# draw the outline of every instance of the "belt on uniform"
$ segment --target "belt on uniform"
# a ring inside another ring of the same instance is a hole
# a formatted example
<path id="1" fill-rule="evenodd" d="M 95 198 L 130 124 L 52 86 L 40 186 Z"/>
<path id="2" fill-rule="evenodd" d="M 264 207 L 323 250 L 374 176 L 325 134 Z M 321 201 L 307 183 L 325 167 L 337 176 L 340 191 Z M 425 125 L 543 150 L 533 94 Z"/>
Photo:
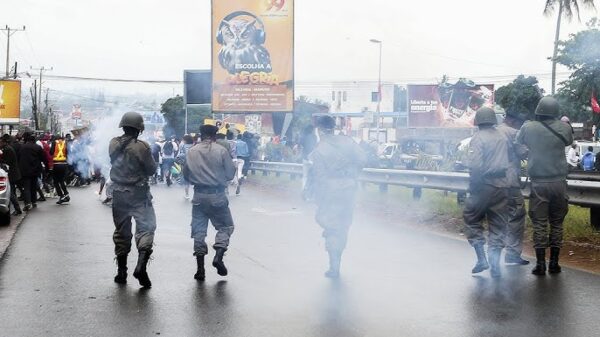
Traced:
<path id="1" fill-rule="evenodd" d="M 194 185 L 194 190 L 196 193 L 207 194 L 215 194 L 222 193 L 225 191 L 225 187 L 219 186 L 211 186 L 213 187 L 206 186 L 200 186 L 196 185 L 195 187 Z"/>

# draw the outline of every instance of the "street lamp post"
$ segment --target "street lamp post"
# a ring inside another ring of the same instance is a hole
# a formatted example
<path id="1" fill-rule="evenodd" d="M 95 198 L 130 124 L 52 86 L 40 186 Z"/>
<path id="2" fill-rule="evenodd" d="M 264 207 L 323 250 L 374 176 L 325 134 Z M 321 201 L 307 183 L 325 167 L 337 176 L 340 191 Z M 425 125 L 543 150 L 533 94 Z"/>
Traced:
<path id="1" fill-rule="evenodd" d="M 382 44 L 383 44 L 381 40 L 373 39 L 371 39 L 370 42 L 374 43 L 379 45 L 379 59 L 378 82 L 378 95 L 377 100 L 376 117 L 377 119 L 376 124 L 377 140 L 379 143 L 380 123 L 381 102 L 382 94 L 382 86 L 381 82 L 382 70 Z"/>

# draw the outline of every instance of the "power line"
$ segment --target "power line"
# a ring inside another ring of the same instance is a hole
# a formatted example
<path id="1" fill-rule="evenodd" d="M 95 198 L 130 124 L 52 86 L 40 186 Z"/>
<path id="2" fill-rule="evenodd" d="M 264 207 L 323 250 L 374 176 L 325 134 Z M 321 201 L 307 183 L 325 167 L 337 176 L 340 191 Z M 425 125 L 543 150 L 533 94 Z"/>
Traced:
<path id="1" fill-rule="evenodd" d="M 21 28 L 12 28 L 7 25 L 6 24 L 5 28 L 0 28 L 0 30 L 5 31 L 5 33 L 7 37 L 7 41 L 6 60 L 6 78 L 9 78 L 10 64 L 10 40 L 11 36 L 15 34 L 16 32 L 25 31 L 26 27 L 24 26 Z"/>
<path id="2" fill-rule="evenodd" d="M 183 81 L 179 80 L 151 80 L 129 79 L 108 78 L 90 77 L 73 76 L 63 75 L 49 75 L 46 77 L 50 79 L 63 80 L 68 80 L 91 81 L 109 82 L 132 83 L 139 83 L 162 84 L 183 84 Z"/>

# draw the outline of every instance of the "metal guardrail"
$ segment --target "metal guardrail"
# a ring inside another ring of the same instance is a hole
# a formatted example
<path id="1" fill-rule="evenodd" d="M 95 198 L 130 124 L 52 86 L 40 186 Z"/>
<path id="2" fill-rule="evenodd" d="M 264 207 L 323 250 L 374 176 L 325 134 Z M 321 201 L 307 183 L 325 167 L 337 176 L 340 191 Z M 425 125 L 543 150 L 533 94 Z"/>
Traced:
<path id="1" fill-rule="evenodd" d="M 367 168 L 361 173 L 360 181 L 379 185 L 381 191 L 386 191 L 388 185 L 402 186 L 413 189 L 413 196 L 417 198 L 421 196 L 421 189 L 429 189 L 456 192 L 462 197 L 468 192 L 469 182 L 469 174 L 464 172 L 447 172 L 425 171 L 378 169 Z M 600 174 L 581 172 L 570 173 L 567 180 L 568 186 L 569 203 L 591 209 L 591 220 L 593 225 L 600 227 Z M 270 172 L 278 174 L 289 174 L 293 178 L 302 176 L 303 168 L 301 164 L 273 162 L 252 161 L 250 171 L 262 171 L 265 176 Z M 522 191 L 525 196 L 529 197 L 529 186 Z"/>

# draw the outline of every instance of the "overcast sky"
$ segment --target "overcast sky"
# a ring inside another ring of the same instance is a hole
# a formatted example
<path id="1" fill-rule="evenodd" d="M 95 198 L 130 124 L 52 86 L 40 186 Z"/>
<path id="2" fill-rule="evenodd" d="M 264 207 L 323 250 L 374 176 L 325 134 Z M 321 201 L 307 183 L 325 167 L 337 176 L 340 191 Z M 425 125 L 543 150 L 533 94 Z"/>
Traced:
<path id="1" fill-rule="evenodd" d="M 550 73 L 551 65 L 547 59 L 552 53 L 555 18 L 542 15 L 545 0 L 427 0 L 413 1 L 367 0 L 296 0 L 295 72 L 297 81 L 358 80 L 373 80 L 377 79 L 378 47 L 369 42 L 370 37 L 383 40 L 383 78 L 388 81 L 405 82 L 437 78 L 443 74 L 472 77 L 480 82 L 491 76 Z M 19 61 L 22 69 L 41 65 L 54 66 L 54 74 L 91 77 L 161 80 L 182 80 L 182 69 L 205 69 L 210 67 L 210 0 L 3 0 L 0 9 L 0 26 L 27 26 L 27 32 L 13 35 L 11 61 Z M 583 29 L 584 25 L 576 20 L 565 24 L 561 36 Z M 6 36 L 0 37 L 0 69 L 4 68 Z M 596 13 L 581 13 L 583 23 Z"/>

